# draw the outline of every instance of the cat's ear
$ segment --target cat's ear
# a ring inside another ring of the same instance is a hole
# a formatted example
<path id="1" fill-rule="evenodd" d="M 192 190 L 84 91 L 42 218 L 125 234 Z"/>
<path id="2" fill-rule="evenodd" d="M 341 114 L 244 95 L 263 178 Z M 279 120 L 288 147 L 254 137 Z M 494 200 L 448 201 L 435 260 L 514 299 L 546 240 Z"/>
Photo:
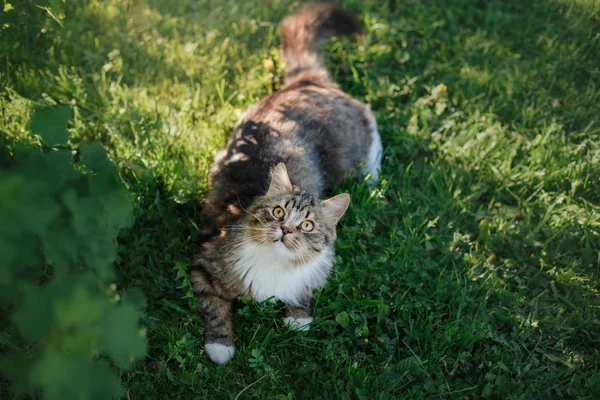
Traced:
<path id="1" fill-rule="evenodd" d="M 289 178 L 286 167 L 284 163 L 280 163 L 271 170 L 271 182 L 267 194 L 270 196 L 280 194 L 288 193 L 292 191 L 292 185 Z"/>
<path id="2" fill-rule="evenodd" d="M 348 207 L 350 202 L 350 195 L 346 193 L 342 193 L 331 198 L 323 201 L 321 203 L 325 213 L 326 214 L 334 218 L 337 223 L 344 214 Z"/>

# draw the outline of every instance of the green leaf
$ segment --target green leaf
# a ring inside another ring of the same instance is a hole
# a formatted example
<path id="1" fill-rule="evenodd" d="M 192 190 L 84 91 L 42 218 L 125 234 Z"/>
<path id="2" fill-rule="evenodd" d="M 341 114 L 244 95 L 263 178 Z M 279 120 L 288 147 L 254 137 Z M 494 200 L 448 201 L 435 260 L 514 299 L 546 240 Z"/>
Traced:
<path id="1" fill-rule="evenodd" d="M 126 291 L 125 291 L 121 297 L 123 304 L 128 305 L 141 312 L 146 308 L 146 300 L 142 292 L 139 288 L 130 288 Z"/>
<path id="2" fill-rule="evenodd" d="M 491 397 L 493 393 L 494 385 L 491 383 L 487 383 L 483 389 L 481 395 L 482 398 L 486 399 Z"/>
<path id="3" fill-rule="evenodd" d="M 92 398 L 105 399 L 111 396 L 121 396 L 123 392 L 118 378 L 114 375 L 106 362 L 102 360 L 95 360 L 85 353 L 73 353 L 67 354 L 53 348 L 48 348 L 42 354 L 39 360 L 31 370 L 31 380 L 33 385 L 42 390 L 44 400 L 51 400 L 88 399 Z"/>
<path id="4" fill-rule="evenodd" d="M 377 306 L 377 319 L 379 320 L 383 320 L 386 316 L 388 312 L 388 308 L 389 308 L 386 304 L 382 303 L 379 303 Z"/>
<path id="5" fill-rule="evenodd" d="M 359 337 L 367 337 L 369 333 L 369 329 L 367 324 L 365 323 L 364 322 L 361 326 L 361 327 L 356 330 L 356 336 Z"/>
<path id="6" fill-rule="evenodd" d="M 56 285 L 48 285 L 42 288 L 30 283 L 21 283 L 22 301 L 13 315 L 13 319 L 22 336 L 29 340 L 34 341 L 40 340 L 49 334 L 53 321 L 53 315 L 52 308 L 56 295 Z"/>
<path id="7" fill-rule="evenodd" d="M 397 371 L 401 372 L 404 371 L 411 371 L 415 369 L 418 365 L 418 360 L 415 356 L 411 356 L 398 361 L 395 367 Z"/>
<path id="8" fill-rule="evenodd" d="M 337 315 L 335 319 L 342 327 L 342 328 L 346 329 L 349 325 L 350 320 L 348 314 L 344 311 L 343 311 L 338 314 Z"/>
<path id="9" fill-rule="evenodd" d="M 89 349 L 98 333 L 98 322 L 101 316 L 105 311 L 108 304 L 108 299 L 93 293 L 89 287 L 94 288 L 90 285 L 84 285 L 81 279 L 73 280 L 73 284 L 78 285 L 73 288 L 71 295 L 55 300 L 54 309 L 55 321 L 54 328 L 59 330 L 65 333 L 62 338 L 62 345 L 68 349 Z"/>
<path id="10" fill-rule="evenodd" d="M 481 240 L 484 244 L 487 244 L 489 240 L 489 232 L 490 234 L 489 228 L 489 224 L 487 219 L 482 219 L 479 224 L 479 236 Z"/>
<path id="11" fill-rule="evenodd" d="M 31 394 L 31 386 L 29 377 L 29 373 L 32 365 L 32 361 L 31 356 L 28 357 L 26 353 L 21 351 L 15 351 L 3 357 L 0 361 L 0 373 L 8 378 L 12 383 L 11 390 L 15 398 L 23 397 L 27 394 Z"/>
<path id="12" fill-rule="evenodd" d="M 17 251 L 16 246 L 0 238 L 0 287 L 3 285 L 10 285 L 12 281 L 12 276 L 11 271 L 9 267 L 17 257 Z"/>
<path id="13" fill-rule="evenodd" d="M 146 351 L 146 343 L 139 327 L 139 313 L 135 308 L 128 304 L 123 304 L 112 309 L 103 316 L 101 323 L 102 328 L 98 340 L 99 347 L 110 355 L 119 367 L 126 368 L 130 366 L 133 359 L 143 357 Z"/>
<path id="14" fill-rule="evenodd" d="M 28 349 L 27 357 L 16 353 L 1 365 L 11 382 L 13 392 L 39 394 L 46 399 L 103 399 L 121 394 L 120 383 L 105 361 L 97 361 L 93 356 L 103 349 L 120 367 L 126 368 L 134 358 L 143 356 L 146 350 L 145 333 L 138 325 L 145 301 L 141 291 L 132 288 L 124 294 L 122 306 L 114 306 L 105 288 L 115 274 L 113 263 L 117 254 L 115 238 L 120 228 L 132 222 L 132 204 L 116 168 L 108 159 L 101 145 L 82 145 L 87 151 L 87 160 L 92 171 L 88 175 L 73 167 L 73 157 L 69 151 L 54 150 L 44 153 L 38 149 L 13 147 L 10 162 L 3 163 L 0 175 L 0 302 L 15 308 L 11 315 L 15 332 Z M 64 108 L 56 107 L 37 112 L 32 119 L 31 128 L 49 143 L 67 139 L 65 125 L 68 118 Z"/>
<path id="15" fill-rule="evenodd" d="M 31 118 L 30 128 L 33 133 L 38 135 L 49 145 L 53 145 L 65 143 L 69 137 L 66 127 L 68 121 L 72 118 L 72 114 L 70 108 L 66 106 L 60 105 L 42 109 L 38 109 Z"/>
<path id="16" fill-rule="evenodd" d="M 107 157 L 106 151 L 101 144 L 97 142 L 91 143 L 84 142 L 79 145 L 79 150 L 81 154 L 83 164 L 92 171 L 97 172 L 105 168 L 111 164 Z"/>

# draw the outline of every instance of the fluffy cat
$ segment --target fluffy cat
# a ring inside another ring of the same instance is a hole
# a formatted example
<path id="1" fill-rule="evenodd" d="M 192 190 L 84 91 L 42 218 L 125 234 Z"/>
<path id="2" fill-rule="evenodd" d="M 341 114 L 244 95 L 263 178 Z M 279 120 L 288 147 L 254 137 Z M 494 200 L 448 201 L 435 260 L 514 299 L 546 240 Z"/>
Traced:
<path id="1" fill-rule="evenodd" d="M 232 319 L 232 302 L 240 295 L 251 297 L 259 301 L 270 299 L 284 302 L 286 306 L 284 322 L 296 329 L 307 330 L 311 321 L 311 302 L 313 291 L 323 286 L 331 272 L 334 260 L 336 225 L 349 206 L 350 196 L 344 193 L 325 200 L 319 200 L 322 194 L 341 182 L 344 176 L 363 165 L 363 173 L 373 182 L 377 180 L 381 161 L 382 147 L 375 120 L 369 107 L 341 91 L 337 84 L 333 83 L 323 63 L 320 48 L 331 36 L 361 33 L 361 24 L 350 12 L 330 4 L 311 4 L 283 19 L 281 49 L 287 70 L 283 88 L 247 109 L 231 134 L 227 146 L 216 155 L 209 178 L 210 188 L 206 197 L 203 213 L 215 233 L 194 259 L 191 275 L 194 291 L 205 317 L 205 349 L 212 361 L 221 364 L 229 361 L 235 352 Z"/>

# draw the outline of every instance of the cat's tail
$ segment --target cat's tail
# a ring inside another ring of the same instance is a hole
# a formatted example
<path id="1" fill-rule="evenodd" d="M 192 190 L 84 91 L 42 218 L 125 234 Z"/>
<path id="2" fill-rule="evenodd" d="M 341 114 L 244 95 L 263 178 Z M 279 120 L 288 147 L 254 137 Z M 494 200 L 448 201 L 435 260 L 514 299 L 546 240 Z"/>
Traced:
<path id="1" fill-rule="evenodd" d="M 308 78 L 328 80 L 329 75 L 324 65 L 320 49 L 331 37 L 355 34 L 361 34 L 362 26 L 358 19 L 349 11 L 329 3 L 313 3 L 302 8 L 282 21 L 282 27 L 281 51 L 286 64 L 285 84 L 289 83 L 305 74 Z"/>

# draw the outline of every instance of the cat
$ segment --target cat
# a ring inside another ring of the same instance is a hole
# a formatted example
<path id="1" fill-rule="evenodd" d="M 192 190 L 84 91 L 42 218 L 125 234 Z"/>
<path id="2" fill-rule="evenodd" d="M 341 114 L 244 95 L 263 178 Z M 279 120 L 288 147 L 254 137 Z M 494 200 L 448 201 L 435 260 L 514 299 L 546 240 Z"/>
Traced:
<path id="1" fill-rule="evenodd" d="M 320 48 L 331 36 L 361 33 L 361 24 L 349 11 L 330 4 L 316 3 L 307 5 L 283 20 L 281 51 L 287 68 L 282 89 L 248 108 L 235 126 L 225 148 L 217 153 L 209 174 L 209 189 L 204 202 L 203 215 L 213 229 L 214 236 L 203 244 L 201 251 L 195 256 L 190 274 L 194 292 L 204 315 L 205 327 L 205 350 L 211 360 L 219 364 L 227 363 L 235 354 L 232 318 L 232 302 L 239 296 L 247 296 L 259 301 L 271 300 L 286 303 L 284 323 L 294 329 L 307 330 L 312 321 L 311 302 L 313 292 L 323 286 L 331 272 L 334 261 L 336 225 L 349 206 L 350 196 L 345 193 L 320 201 L 323 192 L 332 190 L 345 176 L 361 168 L 370 183 L 377 182 L 381 162 L 382 146 L 375 119 L 368 106 L 346 94 L 332 81 L 324 65 Z"/>

